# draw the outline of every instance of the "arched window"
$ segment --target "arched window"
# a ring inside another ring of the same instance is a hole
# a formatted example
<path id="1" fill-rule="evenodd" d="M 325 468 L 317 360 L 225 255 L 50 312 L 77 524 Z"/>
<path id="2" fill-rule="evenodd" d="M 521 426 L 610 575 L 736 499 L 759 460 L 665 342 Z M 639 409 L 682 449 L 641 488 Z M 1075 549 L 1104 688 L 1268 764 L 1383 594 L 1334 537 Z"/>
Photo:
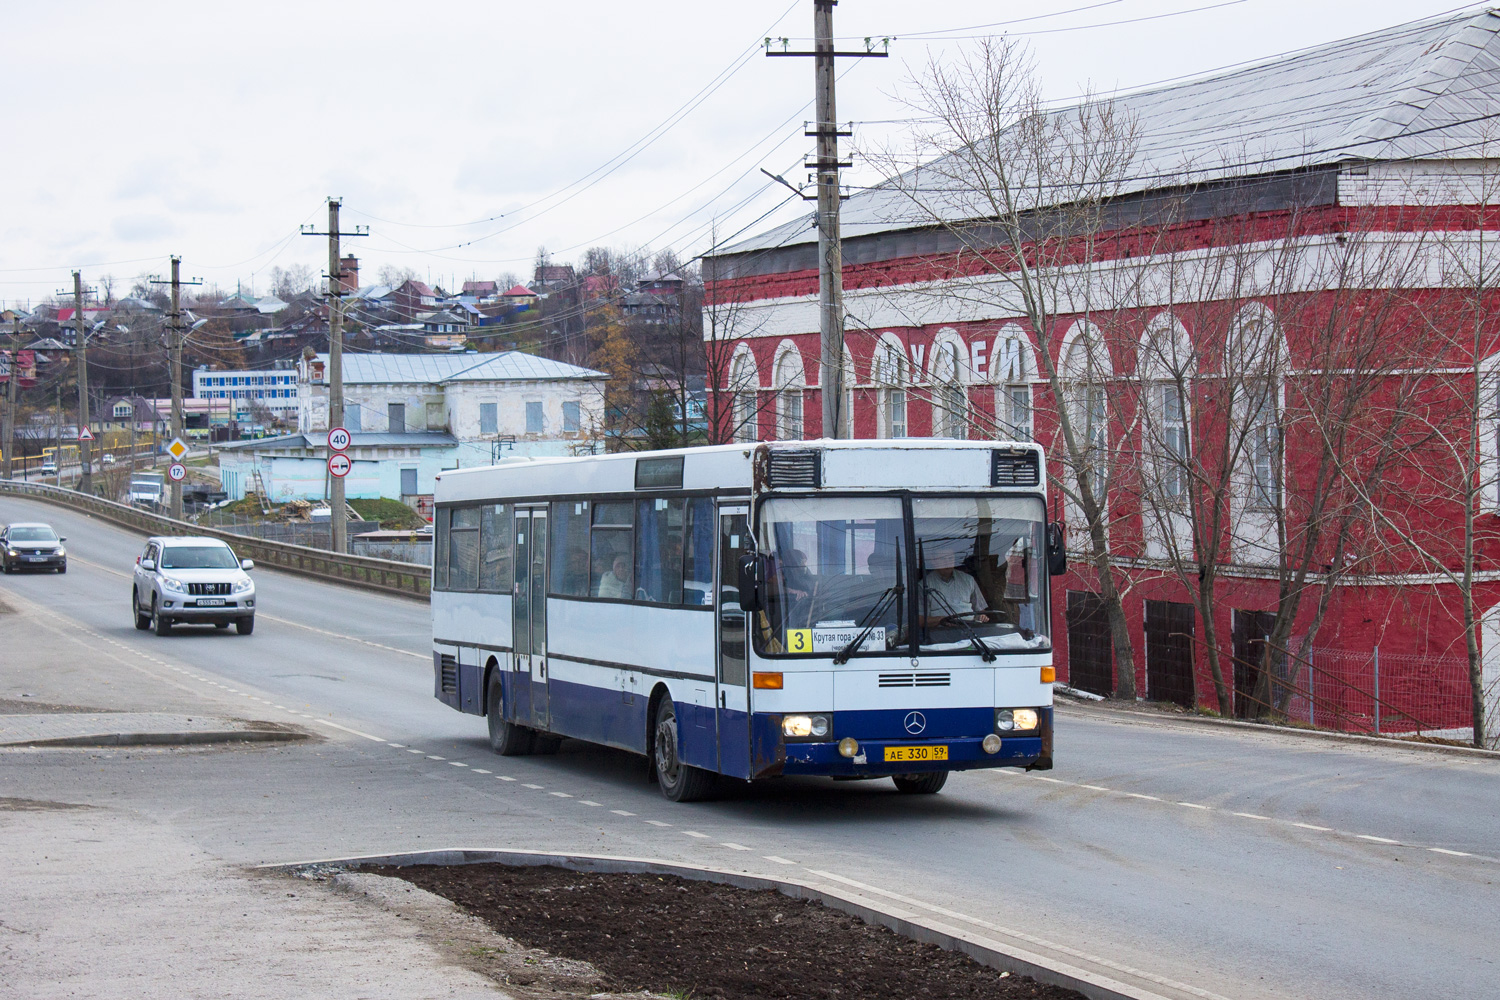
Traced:
<path id="1" fill-rule="evenodd" d="M 1141 338 L 1138 369 L 1145 392 L 1145 431 L 1149 437 L 1147 453 L 1161 498 L 1170 504 L 1181 504 L 1187 501 L 1192 472 L 1191 410 L 1189 393 L 1197 368 L 1191 341 L 1185 329 L 1168 311 L 1159 315 L 1148 324 Z"/>
<path id="2" fill-rule="evenodd" d="M 1035 371 L 1029 342 L 1024 330 L 1012 323 L 1001 329 L 997 334 L 990 357 L 989 370 L 990 381 L 995 385 L 995 410 L 998 437 L 1028 442 L 1033 439 L 1032 392 L 1031 379 Z"/>
<path id="3" fill-rule="evenodd" d="M 1248 487 L 1245 506 L 1252 511 L 1278 511 L 1282 503 L 1282 451 L 1281 428 L 1282 382 L 1286 364 L 1285 343 L 1270 311 L 1257 305 L 1248 307 L 1237 316 L 1227 338 L 1223 366 L 1234 400 L 1234 410 L 1244 429 L 1244 451 L 1240 462 Z"/>
<path id="4" fill-rule="evenodd" d="M 1079 322 L 1069 333 L 1061 350 L 1060 369 L 1066 381 L 1065 400 L 1076 441 L 1083 453 L 1082 472 L 1096 500 L 1103 501 L 1109 485 L 1110 449 L 1109 433 L 1108 384 L 1113 371 L 1107 348 L 1096 330 L 1086 322 Z"/>
<path id="5" fill-rule="evenodd" d="M 731 396 L 732 441 L 742 443 L 755 442 L 758 437 L 758 417 L 757 394 L 759 387 L 759 377 L 753 356 L 748 348 L 738 352 L 731 365 L 729 383 L 726 387 Z"/>
<path id="6" fill-rule="evenodd" d="M 888 438 L 903 438 L 908 435 L 907 414 L 907 386 L 909 382 L 909 370 L 904 348 L 900 343 L 892 339 L 883 339 L 877 347 L 872 369 L 872 380 L 880 387 L 879 394 L 878 436 Z"/>
<path id="7" fill-rule="evenodd" d="M 801 354 L 794 346 L 785 346 L 776 361 L 774 372 L 774 385 L 777 395 L 776 414 L 777 418 L 777 439 L 782 440 L 802 440 L 804 436 L 803 403 L 805 382 Z"/>
<path id="8" fill-rule="evenodd" d="M 930 364 L 933 437 L 967 439 L 970 420 L 968 395 L 961 376 L 965 369 L 961 343 L 952 339 L 942 339 L 934 342 Z"/>

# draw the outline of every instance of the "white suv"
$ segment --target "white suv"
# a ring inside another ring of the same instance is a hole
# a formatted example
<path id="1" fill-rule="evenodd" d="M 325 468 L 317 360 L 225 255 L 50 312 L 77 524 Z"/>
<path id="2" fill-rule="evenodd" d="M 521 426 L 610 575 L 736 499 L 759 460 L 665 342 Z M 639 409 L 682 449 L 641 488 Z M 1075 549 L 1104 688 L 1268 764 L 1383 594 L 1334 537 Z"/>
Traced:
<path id="1" fill-rule="evenodd" d="M 211 537 L 151 537 L 136 562 L 131 603 L 136 629 L 154 629 L 157 635 L 168 635 L 174 624 L 210 624 L 223 629 L 233 622 L 241 635 L 249 635 L 254 629 L 255 585 L 246 572 L 254 568 L 251 560 L 238 560 L 227 543 Z"/>

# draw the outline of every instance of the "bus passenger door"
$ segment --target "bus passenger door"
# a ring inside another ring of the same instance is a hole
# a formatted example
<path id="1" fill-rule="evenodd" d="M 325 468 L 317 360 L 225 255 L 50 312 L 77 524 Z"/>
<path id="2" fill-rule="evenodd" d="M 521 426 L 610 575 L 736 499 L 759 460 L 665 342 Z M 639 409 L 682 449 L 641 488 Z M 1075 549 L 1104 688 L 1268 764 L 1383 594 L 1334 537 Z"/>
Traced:
<path id="1" fill-rule="evenodd" d="M 513 598 L 513 667 L 506 690 L 507 702 L 507 720 L 520 725 L 530 725 L 532 716 L 531 647 L 531 547 L 532 537 L 530 511 L 517 508 L 514 521 L 515 543 Z"/>
<path id="2" fill-rule="evenodd" d="M 545 507 L 531 511 L 530 568 L 528 576 L 531 593 L 529 602 L 530 620 L 530 656 L 532 701 L 531 725 L 542 731 L 550 729 L 550 703 L 548 682 L 547 632 L 546 628 L 548 547 L 547 513 Z"/>
<path id="3" fill-rule="evenodd" d="M 723 507 L 719 509 L 718 551 L 715 611 L 718 637 L 717 710 L 719 769 L 722 774 L 744 778 L 750 778 L 749 695 L 747 665 L 747 616 L 740 607 L 737 575 L 739 558 L 751 550 L 747 506 Z"/>

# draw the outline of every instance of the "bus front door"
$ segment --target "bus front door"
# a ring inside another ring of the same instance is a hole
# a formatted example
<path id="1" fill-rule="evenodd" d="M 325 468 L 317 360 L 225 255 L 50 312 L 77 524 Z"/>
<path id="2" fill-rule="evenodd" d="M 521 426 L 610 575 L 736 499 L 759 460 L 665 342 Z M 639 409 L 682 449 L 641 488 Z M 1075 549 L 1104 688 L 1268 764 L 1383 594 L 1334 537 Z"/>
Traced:
<path id="1" fill-rule="evenodd" d="M 546 587 L 547 520 L 545 508 L 517 508 L 515 520 L 515 575 L 513 609 L 514 663 L 513 686 L 516 723 L 545 730 L 549 727 L 549 702 L 547 680 Z"/>
<path id="2" fill-rule="evenodd" d="M 546 507 L 531 511 L 531 532 L 529 584 L 531 589 L 531 598 L 529 602 L 531 633 L 530 637 L 531 651 L 532 725 L 542 731 L 550 729 L 549 670 L 546 616 L 547 602 L 548 536 Z"/>
<path id="3" fill-rule="evenodd" d="M 520 725 L 529 725 L 532 713 L 531 654 L 531 586 L 530 582 L 532 533 L 530 511 L 518 508 L 514 521 L 515 543 L 512 628 L 513 646 L 512 670 L 507 692 L 507 720 Z"/>
<path id="4" fill-rule="evenodd" d="M 719 507 L 719 550 L 715 613 L 718 625 L 717 718 L 719 770 L 726 775 L 750 778 L 749 695 L 747 668 L 747 616 L 740 606 L 737 575 L 739 558 L 751 551 L 747 506 Z"/>

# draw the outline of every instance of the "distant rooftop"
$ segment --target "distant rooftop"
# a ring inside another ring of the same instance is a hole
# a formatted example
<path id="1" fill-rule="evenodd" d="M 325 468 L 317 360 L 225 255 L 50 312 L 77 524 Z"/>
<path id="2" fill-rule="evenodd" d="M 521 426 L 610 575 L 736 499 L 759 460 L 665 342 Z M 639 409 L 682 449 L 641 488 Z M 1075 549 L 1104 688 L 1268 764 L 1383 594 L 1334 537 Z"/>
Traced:
<path id="1" fill-rule="evenodd" d="M 428 354 L 344 353 L 343 358 L 343 379 L 345 384 L 441 384 L 461 382 L 570 380 L 591 380 L 607 378 L 605 373 L 516 351 L 498 353 Z M 318 354 L 319 358 L 326 361 L 327 354 Z"/>

